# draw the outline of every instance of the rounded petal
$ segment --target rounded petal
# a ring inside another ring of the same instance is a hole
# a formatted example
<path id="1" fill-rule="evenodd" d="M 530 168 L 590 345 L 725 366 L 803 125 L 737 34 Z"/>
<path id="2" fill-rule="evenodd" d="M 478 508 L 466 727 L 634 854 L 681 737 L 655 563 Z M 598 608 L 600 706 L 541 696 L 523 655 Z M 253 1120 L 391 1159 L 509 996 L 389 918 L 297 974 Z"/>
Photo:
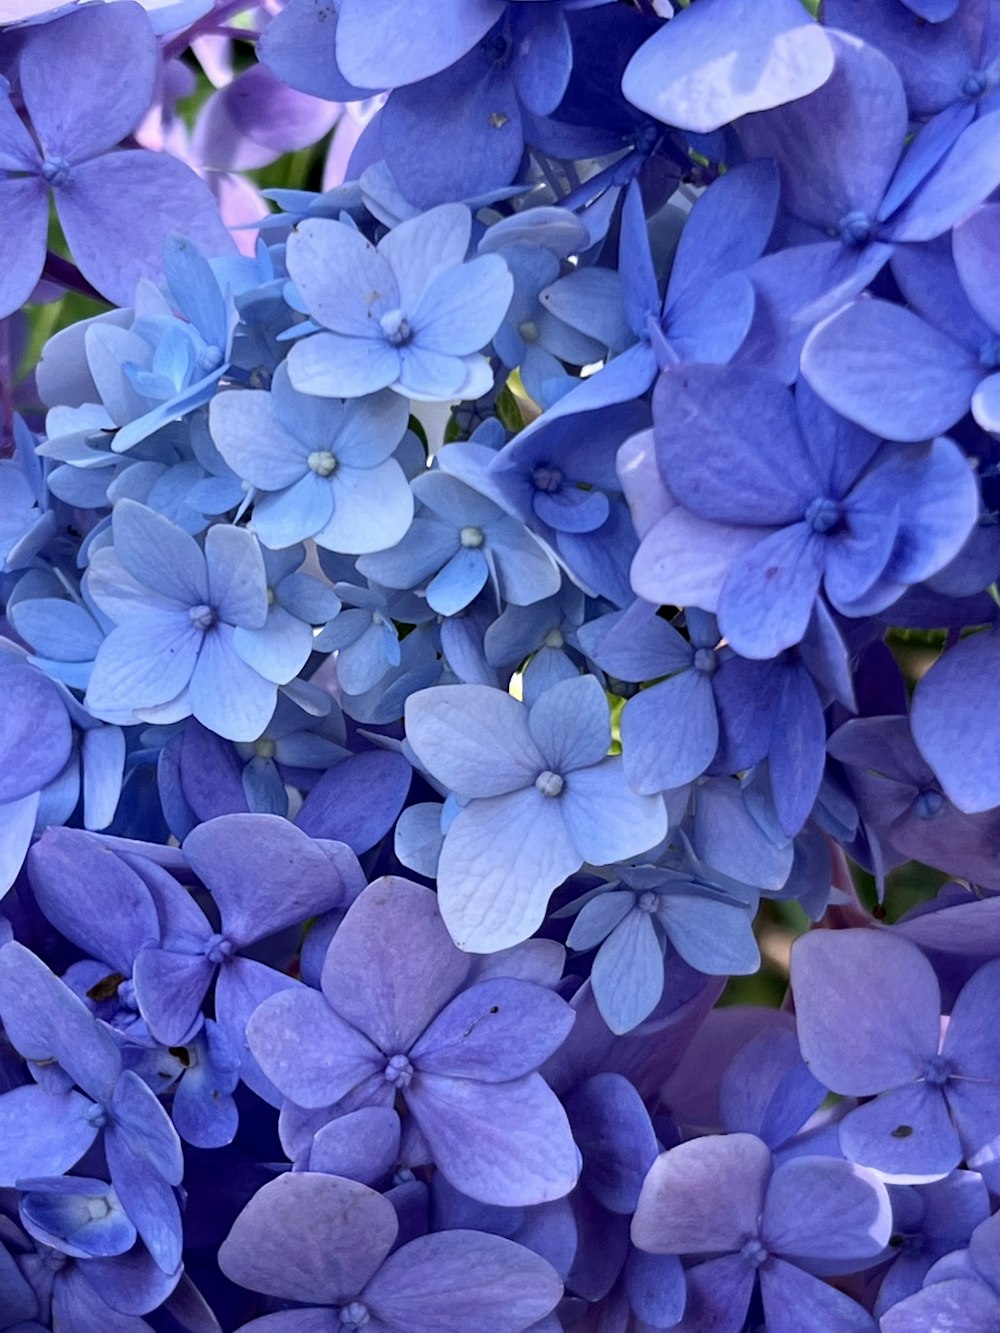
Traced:
<path id="1" fill-rule="evenodd" d="M 896 1183 L 916 1183 L 945 1176 L 961 1162 L 963 1155 L 958 1136 L 949 1116 L 947 1103 L 941 1089 L 922 1081 L 895 1088 L 849 1112 L 840 1123 L 839 1137 L 842 1150 L 850 1160 L 873 1169 Z"/>
<path id="2" fill-rule="evenodd" d="M 392 1203 L 365 1185 L 336 1176 L 307 1172 L 287 1172 L 260 1188 L 239 1215 L 219 1250 L 219 1264 L 225 1276 L 242 1287 L 289 1300 L 341 1305 L 358 1295 L 391 1248 L 399 1229 Z"/>
<path id="3" fill-rule="evenodd" d="M 294 229 L 287 243 L 288 271 L 309 313 L 315 321 L 331 331 L 357 338 L 369 338 L 380 313 L 399 307 L 399 291 L 391 265 L 354 226 L 325 219 L 307 219 Z M 297 382 L 293 368 L 291 377 L 294 387 L 307 392 Z"/>
<path id="4" fill-rule="evenodd" d="M 239 476 L 262 490 L 277 491 L 295 483 L 306 471 L 306 447 L 285 429 L 275 417 L 271 393 L 255 390 L 224 391 L 212 399 L 209 409 L 209 425 L 214 443 L 225 460 Z"/>
<path id="5" fill-rule="evenodd" d="M 460 797 L 494 797 L 530 786 L 547 765 L 529 730 L 528 715 L 522 704 L 500 689 L 477 685 L 433 687 L 410 695 L 405 704 L 406 736 L 420 763 Z"/>
<path id="6" fill-rule="evenodd" d="M 579 1157 L 565 1114 L 557 1098 L 538 1073 L 504 1083 L 487 1083 L 419 1073 L 406 1093 L 407 1104 L 430 1147 L 436 1165 L 455 1188 L 481 1202 L 508 1207 L 531 1205 L 565 1197 L 575 1185 L 579 1172 Z"/>
<path id="7" fill-rule="evenodd" d="M 470 962 L 454 946 L 443 923 L 433 891 L 403 879 L 389 876 L 373 882 L 356 898 L 329 945 L 322 971 L 323 992 L 338 1014 L 364 1032 L 387 1054 L 405 1053 L 466 980 Z"/>
<path id="8" fill-rule="evenodd" d="M 852 303 L 816 327 L 802 351 L 802 371 L 811 388 L 836 411 L 885 440 L 920 441 L 944 432 L 966 413 L 983 372 L 976 356 L 905 308 L 879 300 L 863 300 Z"/>
<path id="9" fill-rule="evenodd" d="M 874 1259 L 888 1243 L 892 1228 L 892 1205 L 884 1184 L 875 1173 L 835 1158 L 797 1157 L 777 1165 L 768 1188 L 761 1227 L 762 1240 L 770 1251 L 799 1260 L 843 1259 L 857 1261 Z"/>
<path id="10" fill-rule="evenodd" d="M 563 999 L 545 987 L 512 978 L 497 977 L 474 984 L 450 1002 L 410 1050 L 410 1058 L 421 1073 L 434 1073 L 492 1083 L 517 1078 L 535 1070 L 559 1047 L 573 1025 L 575 1013 Z"/>
<path id="11" fill-rule="evenodd" d="M 702 10 L 677 12 L 670 28 L 666 24 L 640 48 L 626 68 L 622 86 L 626 98 L 642 111 L 668 124 L 699 133 L 714 131 L 743 115 L 783 105 L 822 87 L 834 68 L 834 54 L 823 30 L 808 20 L 793 0 L 781 0 L 761 8 L 750 0 L 711 0 Z"/>
<path id="12" fill-rule="evenodd" d="M 396 383 L 401 373 L 400 351 L 383 339 L 322 331 L 295 343 L 288 356 L 289 377 L 295 388 L 301 393 L 327 397 L 353 398 L 373 393 Z"/>
<path id="13" fill-rule="evenodd" d="M 159 278 L 162 273 L 164 242 L 169 234 L 178 231 L 210 255 L 228 255 L 235 247 L 219 215 L 213 194 L 188 166 L 168 154 L 136 149 L 97 157 L 72 168 L 70 180 L 57 193 L 57 210 L 70 250 L 84 277 L 113 303 L 126 306 L 134 303 L 136 286 L 141 278 Z"/>
<path id="14" fill-rule="evenodd" d="M 277 700 L 277 687 L 248 666 L 237 653 L 233 644 L 234 629 L 223 623 L 204 636 L 190 683 L 190 710 L 203 725 L 226 739 L 251 742 L 262 734 L 274 711 Z"/>
<path id="15" fill-rule="evenodd" d="M 640 795 L 633 791 L 626 780 L 620 757 L 610 757 L 591 767 L 573 771 L 567 775 L 565 789 L 558 800 L 568 836 L 582 860 L 595 865 L 606 865 L 638 855 L 656 846 L 667 835 L 668 825 L 665 803 L 659 795 Z"/>
<path id="16" fill-rule="evenodd" d="M 914 740 L 941 783 L 946 794 L 963 813 L 978 813 L 1000 805 L 1000 715 L 980 686 L 984 680 L 994 679 L 1000 667 L 1000 637 L 988 631 L 963 639 L 944 653 L 918 683 L 914 693 L 911 721 Z M 974 737 L 975 746 L 956 745 L 956 737 Z"/>
<path id="17" fill-rule="evenodd" d="M 361 879 L 360 868 L 347 848 L 338 849 L 348 859 L 343 872 L 310 837 L 283 818 L 274 815 L 234 813 L 206 821 L 189 833 L 183 844 L 184 855 L 194 871 L 211 892 L 220 910 L 222 931 L 239 948 L 340 905 Z"/>
<path id="18" fill-rule="evenodd" d="M 645 1178 L 631 1228 L 633 1245 L 653 1253 L 700 1254 L 739 1250 L 747 1237 L 756 1233 L 771 1169 L 771 1152 L 763 1142 L 750 1134 L 738 1134 L 693 1139 L 658 1156 Z"/>
<path id="19" fill-rule="evenodd" d="M 0 803 L 10 802 L 38 791 L 59 775 L 65 766 L 72 746 L 72 733 L 66 709 L 55 686 L 40 672 L 26 665 L 16 664 L 6 668 L 0 678 L 3 688 L 4 706 L 0 713 Z"/>
<path id="20" fill-rule="evenodd" d="M 844 1094 L 868 1095 L 907 1083 L 922 1074 L 925 1059 L 937 1053 L 940 1027 L 940 993 L 934 970 L 917 947 L 883 932 L 852 929 L 839 931 L 813 931 L 797 940 L 792 950 L 791 977 L 802 1056 L 817 1079 L 827 1087 Z"/>
<path id="21" fill-rule="evenodd" d="M 12 314 L 30 297 L 42 274 L 46 252 L 48 193 L 43 183 L 36 177 L 16 177 L 0 180 L 0 203 L 6 223 L 0 232 L 0 318 Z"/>
<path id="22" fill-rule="evenodd" d="M 496 952 L 529 938 L 541 924 L 551 892 L 582 865 L 583 858 L 572 845 L 558 803 L 531 786 L 511 793 L 473 802 L 460 811 L 446 833 L 438 867 L 439 908 L 450 933 L 460 948 L 482 953 Z"/>
<path id="23" fill-rule="evenodd" d="M 523 1333 L 553 1309 L 562 1295 L 562 1284 L 552 1267 L 540 1256 L 504 1237 L 469 1231 L 449 1231 L 419 1237 L 390 1256 L 364 1290 L 364 1301 L 380 1322 L 395 1333 L 417 1333 L 433 1329 L 435 1333 L 467 1333 L 470 1329 L 489 1326 L 490 1333 Z"/>
<path id="24" fill-rule="evenodd" d="M 331 479 L 330 489 L 333 506 L 332 516 L 313 534 L 319 546 L 343 554 L 359 555 L 384 550 L 393 546 L 405 536 L 413 517 L 414 503 L 409 484 L 401 467 L 394 459 L 390 458 L 373 466 L 363 468 L 342 464 Z"/>
<path id="25" fill-rule="evenodd" d="M 128 3 L 119 10 L 89 9 L 64 15 L 58 22 L 31 29 L 20 59 L 18 71 L 23 98 L 45 153 L 76 162 L 111 149 L 132 132 L 149 109 L 157 70 L 157 45 L 148 17 L 139 4 Z M 127 68 L 128 79 L 119 76 Z"/>
<path id="26" fill-rule="evenodd" d="M 332 1106 L 365 1079 L 385 1067 L 385 1057 L 363 1035 L 340 1018 L 320 993 L 303 987 L 294 987 L 269 996 L 253 1013 L 247 1026 L 247 1043 L 264 1073 L 278 1089 L 298 1105 L 310 1109 Z"/>

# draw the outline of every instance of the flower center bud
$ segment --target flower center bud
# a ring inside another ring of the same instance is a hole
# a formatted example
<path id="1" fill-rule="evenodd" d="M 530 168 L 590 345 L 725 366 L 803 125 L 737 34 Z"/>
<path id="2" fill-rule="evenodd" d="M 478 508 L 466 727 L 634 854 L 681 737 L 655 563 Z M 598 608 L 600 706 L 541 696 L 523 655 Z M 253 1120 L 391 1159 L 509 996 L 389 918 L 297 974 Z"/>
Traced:
<path id="1" fill-rule="evenodd" d="M 339 1320 L 342 1326 L 347 1329 L 362 1329 L 369 1323 L 370 1317 L 368 1309 L 362 1302 L 355 1301 L 340 1310 Z"/>
<path id="2" fill-rule="evenodd" d="M 543 641 L 543 646 L 553 649 L 559 649 L 563 648 L 565 641 L 563 634 L 559 629 L 553 629 L 548 632 Z"/>
<path id="3" fill-rule="evenodd" d="M 519 326 L 518 331 L 523 340 L 527 343 L 532 344 L 538 341 L 540 334 L 539 328 L 535 322 L 531 320 L 525 320 Z"/>
<path id="4" fill-rule="evenodd" d="M 384 1080 L 397 1089 L 409 1086 L 413 1076 L 413 1068 L 407 1057 L 402 1054 L 396 1054 L 389 1058 L 384 1069 L 383 1074 Z"/>
<path id="5" fill-rule="evenodd" d="M 944 799 L 941 793 L 933 790 L 921 791 L 914 801 L 912 808 L 913 813 L 919 818 L 926 820 L 932 818 L 940 811 L 944 804 Z"/>
<path id="6" fill-rule="evenodd" d="M 212 628 L 216 622 L 216 615 L 212 608 L 204 604 L 200 604 L 189 608 L 189 617 L 193 626 L 206 631 Z"/>
<path id="7" fill-rule="evenodd" d="M 741 1257 L 750 1265 L 758 1267 L 768 1259 L 768 1251 L 760 1241 L 755 1237 L 745 1241 L 740 1252 Z"/>
<path id="8" fill-rule="evenodd" d="M 539 466 L 533 471 L 532 480 L 535 488 L 541 491 L 551 493 L 559 489 L 563 480 L 563 473 L 558 468 L 547 466 Z"/>
<path id="9" fill-rule="evenodd" d="M 483 545 L 485 538 L 483 531 L 479 527 L 473 526 L 467 526 L 462 528 L 459 535 L 461 544 L 465 548 L 477 549 Z"/>
<path id="10" fill-rule="evenodd" d="M 41 173 L 44 180 L 53 188 L 59 188 L 66 183 L 70 175 L 70 165 L 66 159 L 59 156 L 46 157 L 42 164 Z"/>
<path id="11" fill-rule="evenodd" d="M 197 360 L 198 369 L 202 374 L 206 374 L 218 368 L 224 362 L 224 354 L 221 348 L 216 345 L 207 345 L 199 354 Z"/>
<path id="12" fill-rule="evenodd" d="M 961 91 L 964 97 L 973 100 L 980 98 L 987 90 L 989 86 L 989 78 L 986 72 L 981 70 L 976 70 L 966 76 L 961 85 Z"/>
<path id="13" fill-rule="evenodd" d="M 707 675 L 713 674 L 717 667 L 717 658 L 714 650 L 709 648 L 698 648 L 694 654 L 693 663 L 694 669 Z"/>
<path id="14" fill-rule="evenodd" d="M 267 760 L 274 758 L 276 751 L 276 745 L 275 741 L 267 737 L 260 737 L 254 744 L 254 750 L 255 756 Z"/>
<path id="15" fill-rule="evenodd" d="M 656 909 L 658 899 L 658 895 L 650 889 L 642 893 L 639 897 L 636 904 L 639 910 L 645 913 L 653 913 Z"/>
<path id="16" fill-rule="evenodd" d="M 312 451 L 308 457 L 307 462 L 310 469 L 320 476 L 325 477 L 333 475 L 338 467 L 338 461 L 331 451 L 327 450 Z"/>
<path id="17" fill-rule="evenodd" d="M 388 342 L 394 346 L 401 346 L 411 338 L 411 328 L 403 311 L 398 308 L 387 312 L 380 317 L 380 326 Z"/>
<path id="18" fill-rule="evenodd" d="M 135 996 L 135 989 L 133 979 L 127 978 L 118 985 L 117 992 L 117 998 L 122 1007 L 138 1012 L 138 1005 Z"/>
<path id="19" fill-rule="evenodd" d="M 949 1079 L 951 1072 L 950 1062 L 941 1055 L 935 1055 L 928 1058 L 924 1063 L 924 1077 L 926 1082 L 932 1086 L 939 1087 L 943 1086 Z"/>
<path id="20" fill-rule="evenodd" d="M 535 788 L 546 797 L 558 797 L 562 792 L 565 786 L 563 777 L 546 769 L 536 777 L 534 784 Z"/>
<path id="21" fill-rule="evenodd" d="M 112 1211 L 111 1206 L 108 1200 L 105 1196 L 95 1196 L 87 1200 L 87 1211 L 91 1220 L 98 1221 L 109 1215 Z"/>
<path id="22" fill-rule="evenodd" d="M 805 515 L 805 520 L 817 534 L 824 535 L 831 533 L 840 525 L 842 518 L 842 511 L 839 502 L 830 498 L 823 497 L 815 500 L 809 505 Z"/>
<path id="23" fill-rule="evenodd" d="M 873 231 L 873 222 L 865 213 L 856 210 L 850 212 L 841 219 L 837 225 L 837 233 L 842 243 L 849 248 L 856 248 L 865 244 L 871 239 Z"/>
<path id="24" fill-rule="evenodd" d="M 106 1107 L 98 1103 L 94 1103 L 86 1110 L 84 1119 L 94 1128 L 99 1129 L 105 1127 L 109 1121 L 109 1114 Z"/>
<path id="25" fill-rule="evenodd" d="M 208 961 L 214 964 L 221 964 L 227 961 L 234 953 L 234 944 L 223 935 L 216 933 L 209 937 L 204 946 L 204 954 Z"/>

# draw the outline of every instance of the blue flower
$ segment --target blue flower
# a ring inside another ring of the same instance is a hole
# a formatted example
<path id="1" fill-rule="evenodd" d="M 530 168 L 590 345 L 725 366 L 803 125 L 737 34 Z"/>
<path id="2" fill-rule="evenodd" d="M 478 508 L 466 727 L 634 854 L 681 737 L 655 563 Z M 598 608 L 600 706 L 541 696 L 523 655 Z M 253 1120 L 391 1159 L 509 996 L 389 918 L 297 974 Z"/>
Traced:
<path id="1" fill-rule="evenodd" d="M 285 362 L 274 374 L 270 393 L 254 390 L 223 392 L 212 400 L 209 418 L 212 435 L 223 457 L 237 474 L 258 490 L 253 509 L 253 527 L 265 545 L 277 550 L 311 537 L 322 547 L 346 554 L 360 554 L 393 546 L 407 533 L 414 504 L 402 467 L 391 456 L 405 433 L 408 417 L 405 400 L 386 391 L 343 403 L 334 399 L 308 397 L 293 390 Z"/>
<path id="2" fill-rule="evenodd" d="M 462 205 L 449 203 L 398 225 L 375 247 L 351 225 L 314 218 L 303 222 L 288 239 L 287 267 L 310 317 L 325 330 L 295 343 L 288 358 L 289 378 L 295 390 L 327 397 L 357 397 L 387 387 L 416 400 L 476 399 L 492 388 L 493 372 L 480 352 L 499 327 L 511 299 L 514 281 L 499 255 L 485 255 L 464 264 L 471 236 L 471 213 Z"/>
<path id="3" fill-rule="evenodd" d="M 113 546 L 94 551 L 88 573 L 88 588 L 96 603 L 116 624 L 99 649 L 88 686 L 87 705 L 96 717 L 126 723 L 138 718 L 174 722 L 191 714 L 230 740 L 253 740 L 262 732 L 275 708 L 277 685 L 249 665 L 240 648 L 240 631 L 262 631 L 268 620 L 267 586 L 262 553 L 251 533 L 228 525 L 214 525 L 206 537 L 204 554 L 188 534 L 146 508 L 125 499 L 116 506 L 112 520 Z M 299 662 L 290 670 L 283 664 L 279 673 L 288 681 L 298 669 Z"/>
<path id="4" fill-rule="evenodd" d="M 585 863 L 606 865 L 654 847 L 667 833 L 667 816 L 660 796 L 639 796 L 627 785 L 619 757 L 610 757 L 610 715 L 603 691 L 594 677 L 580 677 L 555 685 L 536 700 L 530 711 L 504 692 L 476 685 L 435 687 L 408 698 L 405 715 L 408 742 L 431 775 L 449 787 L 465 804 L 445 835 L 437 879 L 443 916 L 460 947 L 485 952 L 505 948 L 527 938 L 541 924 L 550 894 Z"/>

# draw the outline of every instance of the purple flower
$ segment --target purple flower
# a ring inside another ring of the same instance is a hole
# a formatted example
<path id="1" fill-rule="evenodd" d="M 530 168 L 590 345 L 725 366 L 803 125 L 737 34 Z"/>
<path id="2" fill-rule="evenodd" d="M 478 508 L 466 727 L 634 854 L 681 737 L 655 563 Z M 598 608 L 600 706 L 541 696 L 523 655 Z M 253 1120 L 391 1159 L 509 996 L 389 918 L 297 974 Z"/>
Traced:
<path id="1" fill-rule="evenodd" d="M 261 1188 L 239 1215 L 218 1254 L 225 1275 L 246 1288 L 306 1304 L 309 1308 L 271 1316 L 244 1326 L 293 1333 L 319 1333 L 323 1329 L 369 1330 L 373 1333 L 468 1333 L 469 1329 L 489 1328 L 491 1333 L 523 1333 L 555 1307 L 563 1288 L 551 1265 L 527 1249 L 501 1237 L 463 1230 L 424 1235 L 393 1249 L 400 1227 L 391 1202 L 363 1184 L 333 1175 L 303 1172 L 285 1174 Z"/>
<path id="2" fill-rule="evenodd" d="M 293 1102 L 305 1108 L 338 1107 L 340 1114 L 364 1106 L 393 1106 L 399 1096 L 425 1140 L 434 1163 L 458 1190 L 484 1202 L 508 1205 L 534 1204 L 565 1196 L 577 1181 L 578 1159 L 563 1110 L 536 1068 L 561 1044 L 573 1021 L 566 1003 L 544 986 L 498 974 L 476 983 L 471 962 L 450 941 L 430 889 L 388 877 L 369 886 L 349 909 L 326 951 L 319 993 L 301 986 L 272 996 L 252 1015 L 246 1031 L 251 1050 L 268 1078 Z"/>
<path id="3" fill-rule="evenodd" d="M 849 930 L 810 932 L 794 945 L 791 971 L 802 1053 L 813 1075 L 834 1092 L 871 1099 L 847 1113 L 840 1124 L 840 1142 L 846 1157 L 903 1184 L 944 1177 L 965 1159 L 971 1167 L 995 1154 L 996 1103 L 1000 1086 L 1000 1038 L 990 1005 L 1000 977 L 1000 961 L 985 965 L 972 976 L 955 1001 L 942 1037 L 940 989 L 933 968 L 917 947 L 905 939 L 882 932 Z"/>
<path id="4" fill-rule="evenodd" d="M 156 69 L 156 43 L 147 16 L 136 3 L 119 3 L 112 6 L 95 5 L 30 31 L 18 62 L 20 89 L 35 137 L 18 118 L 8 94 L 0 92 L 0 166 L 7 174 L 0 184 L 5 223 L 0 244 L 0 312 L 9 313 L 29 297 L 42 272 L 46 248 L 49 190 L 53 192 L 60 223 L 81 272 L 101 293 L 122 306 L 131 303 L 138 278 L 160 273 L 164 239 L 176 229 L 215 254 L 233 249 L 209 191 L 185 165 L 169 155 L 131 149 L 113 154 L 112 149 L 134 129 L 152 101 Z"/>
<path id="5" fill-rule="evenodd" d="M 687 1271 L 688 1293 L 684 1322 L 694 1329 L 713 1329 L 735 1333 L 741 1328 L 758 1278 L 768 1327 L 780 1330 L 807 1327 L 850 1333 L 875 1333 L 872 1317 L 845 1294 L 823 1283 L 816 1273 L 857 1269 L 875 1261 L 890 1238 L 892 1217 L 888 1193 L 876 1174 L 835 1158 L 798 1157 L 773 1167 L 770 1148 L 753 1135 L 741 1133 L 690 1140 L 657 1157 L 645 1180 L 632 1223 L 633 1244 L 652 1253 L 712 1257 Z"/>

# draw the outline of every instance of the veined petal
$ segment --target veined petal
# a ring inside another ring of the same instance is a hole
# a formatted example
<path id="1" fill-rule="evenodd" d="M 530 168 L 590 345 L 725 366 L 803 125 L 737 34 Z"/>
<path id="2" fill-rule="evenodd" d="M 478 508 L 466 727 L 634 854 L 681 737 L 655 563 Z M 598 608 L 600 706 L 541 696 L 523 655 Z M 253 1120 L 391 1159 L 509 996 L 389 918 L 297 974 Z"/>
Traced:
<path id="1" fill-rule="evenodd" d="M 373 393 L 393 384 L 400 376 L 400 352 L 380 335 L 367 329 L 365 336 L 322 331 L 295 343 L 288 356 L 289 378 L 299 392 L 318 396 L 351 398 Z"/>
<path id="2" fill-rule="evenodd" d="M 556 1096 L 539 1074 L 533 1074 L 497 1085 L 433 1074 L 418 1074 L 406 1092 L 407 1103 L 431 1149 L 436 1165 L 455 1188 L 479 1201 L 509 1207 L 542 1203 L 564 1197 L 575 1185 L 579 1172 L 579 1157 L 566 1116 Z"/>
<path id="3" fill-rule="evenodd" d="M 771 1152 L 761 1140 L 747 1133 L 693 1139 L 658 1156 L 645 1178 L 631 1228 L 632 1240 L 639 1248 L 654 1253 L 702 1254 L 739 1249 L 747 1237 L 756 1233 L 771 1169 Z"/>
<path id="4" fill-rule="evenodd" d="M 460 948 L 488 954 L 526 940 L 541 925 L 550 893 L 582 864 L 583 857 L 572 847 L 558 802 L 530 786 L 522 790 L 474 802 L 462 809 L 447 831 L 439 860 L 438 883 L 440 909 L 448 929 Z"/>
<path id="5" fill-rule="evenodd" d="M 530 732 L 527 710 L 507 693 L 487 686 L 461 685 L 430 688 L 411 695 L 406 702 L 405 718 L 407 739 L 422 764 L 436 777 L 461 797 L 494 797 L 529 786 L 547 765 Z"/>
<path id="6" fill-rule="evenodd" d="M 973 354 L 923 321 L 909 309 L 878 300 L 858 300 L 818 325 L 811 334 L 802 353 L 802 373 L 819 396 L 839 413 L 882 438 L 897 441 L 922 440 L 944 432 L 968 411 L 972 394 L 985 373 Z"/>
<path id="7" fill-rule="evenodd" d="M 360 1183 L 313 1172 L 287 1172 L 263 1186 L 243 1209 L 219 1250 L 219 1265 L 228 1278 L 246 1288 L 289 1300 L 340 1304 L 359 1294 L 391 1248 L 399 1228 L 391 1202 Z"/>
<path id="8" fill-rule="evenodd" d="M 568 836 L 582 860 L 595 865 L 604 865 L 638 855 L 657 845 L 667 834 L 667 813 L 660 795 L 640 795 L 632 790 L 625 777 L 620 757 L 610 757 L 591 767 L 574 771 L 567 776 L 565 790 L 558 800 Z"/>
<path id="9" fill-rule="evenodd" d="M 395 876 L 379 879 L 362 892 L 346 914 L 327 951 L 322 974 L 322 990 L 339 1015 L 362 1030 L 387 1054 L 405 1053 L 466 980 L 470 961 L 454 946 L 442 921 L 433 891 Z"/>
<path id="10" fill-rule="evenodd" d="M 639 48 L 626 69 L 622 86 L 626 98 L 637 108 L 668 124 L 702 134 L 715 130 L 750 112 L 761 111 L 801 98 L 825 84 L 834 68 L 834 53 L 824 31 L 806 17 L 794 0 L 782 0 L 762 8 L 750 2 L 734 6 L 722 0 L 711 0 L 703 10 L 682 11 L 674 17 L 672 29 L 664 26 Z M 739 45 L 731 38 L 738 29 Z"/>
<path id="11" fill-rule="evenodd" d="M 937 1053 L 940 1023 L 940 993 L 934 970 L 916 946 L 883 932 L 855 929 L 833 932 L 813 931 L 797 940 L 792 954 L 791 975 L 800 1043 L 804 1059 L 817 1079 L 833 1091 L 853 1095 L 869 1095 L 910 1082 L 922 1073 L 925 1059 Z M 887 984 L 874 988 L 869 983 L 873 975 L 885 975 Z"/>
<path id="12" fill-rule="evenodd" d="M 41 275 L 45 260 L 48 206 L 48 192 L 42 181 L 35 177 L 0 178 L 0 205 L 5 221 L 0 233 L 0 318 L 13 313 L 29 298 Z"/>
<path id="13" fill-rule="evenodd" d="M 157 66 L 156 41 L 147 15 L 136 5 L 121 10 L 87 9 L 65 15 L 56 23 L 30 29 L 17 70 L 24 100 L 45 153 L 77 162 L 113 148 L 133 131 L 150 106 Z M 127 68 L 128 80 L 118 77 Z M 81 52 L 87 52 L 87 61 L 80 60 Z"/>
<path id="14" fill-rule="evenodd" d="M 412 325 L 416 339 L 425 349 L 456 355 L 464 355 L 480 351 L 495 334 L 508 308 L 513 292 L 513 278 L 499 255 L 486 255 L 440 274 L 426 290 L 413 316 Z"/>
<path id="15" fill-rule="evenodd" d="M 121 712 L 165 704 L 177 697 L 191 681 L 205 633 L 192 624 L 186 612 L 150 612 L 139 615 L 112 630 L 100 648 L 91 674 L 85 704 L 98 717 L 107 714 L 115 721 Z"/>
<path id="16" fill-rule="evenodd" d="M 246 664 L 236 651 L 233 640 L 235 632 L 231 626 L 222 623 L 204 636 L 189 686 L 190 709 L 202 724 L 226 739 L 246 741 L 256 740 L 263 732 L 273 713 L 277 700 L 277 687 Z"/>
<path id="17" fill-rule="evenodd" d="M 321 993 L 300 986 L 279 992 L 263 1002 L 253 1014 L 246 1029 L 249 1047 L 265 1075 L 293 1102 L 308 1109 L 331 1106 L 367 1078 L 383 1070 L 387 1058 L 362 1034 L 339 1017 Z"/>
<path id="18" fill-rule="evenodd" d="M 69 181 L 57 192 L 57 211 L 71 252 L 85 278 L 113 303 L 125 306 L 133 304 L 137 282 L 144 277 L 156 279 L 161 275 L 164 243 L 170 232 L 178 231 L 211 256 L 231 254 L 235 246 L 220 216 L 213 194 L 188 165 L 168 154 L 141 150 L 127 150 L 97 157 L 73 167 Z"/>
<path id="19" fill-rule="evenodd" d="M 325 219 L 306 219 L 293 230 L 287 245 L 288 271 L 309 313 L 319 324 L 334 332 L 359 338 L 370 338 L 378 329 L 378 319 L 381 314 L 400 305 L 400 292 L 391 265 L 358 230 L 346 224 Z"/>
<path id="20" fill-rule="evenodd" d="M 563 1287 L 555 1271 L 543 1257 L 504 1237 L 471 1231 L 450 1230 L 440 1233 L 420 1236 L 392 1254 L 365 1288 L 363 1298 L 381 1326 L 394 1333 L 406 1333 L 434 1329 L 435 1333 L 467 1333 L 471 1329 L 488 1326 L 492 1333 L 518 1333 L 532 1327 L 558 1303 Z"/>

